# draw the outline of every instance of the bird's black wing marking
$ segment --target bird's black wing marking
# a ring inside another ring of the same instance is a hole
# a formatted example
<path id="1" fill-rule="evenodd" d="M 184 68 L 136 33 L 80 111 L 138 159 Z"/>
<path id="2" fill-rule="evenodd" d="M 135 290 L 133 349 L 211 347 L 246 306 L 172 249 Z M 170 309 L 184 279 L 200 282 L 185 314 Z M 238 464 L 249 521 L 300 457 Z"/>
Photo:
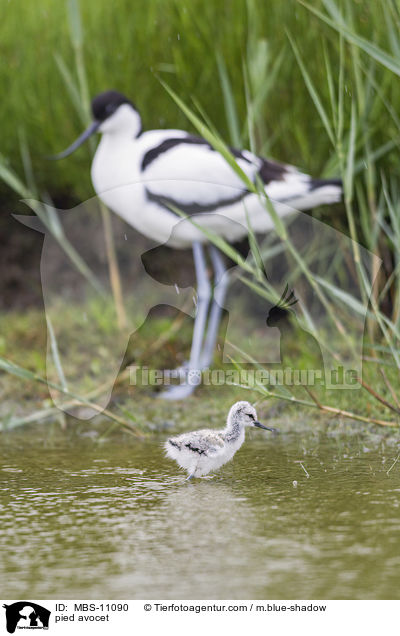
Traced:
<path id="1" fill-rule="evenodd" d="M 191 135 L 184 136 L 186 137 L 170 138 L 165 140 L 157 146 L 152 148 L 146 152 L 143 158 L 141 166 L 143 172 L 155 159 L 157 159 L 162 154 L 175 147 L 182 144 L 193 145 L 202 145 L 207 147 L 212 150 L 215 150 L 210 143 L 203 138 Z M 241 159 L 249 163 L 252 161 L 240 151 L 233 148 L 229 148 L 230 152 L 238 159 Z"/>
<path id="2" fill-rule="evenodd" d="M 313 178 L 310 182 L 310 191 L 329 185 L 335 185 L 339 187 L 343 187 L 343 183 L 342 179 L 338 178 L 317 179 Z"/>
<path id="3" fill-rule="evenodd" d="M 194 144 L 210 146 L 207 141 L 201 138 L 193 136 L 188 135 L 187 137 L 177 138 L 170 138 L 165 140 L 157 146 L 152 148 L 146 152 L 143 158 L 141 166 L 143 172 L 148 165 L 149 165 L 162 154 L 180 144 Z"/>
<path id="4" fill-rule="evenodd" d="M 259 177 L 262 179 L 263 183 L 267 185 L 273 181 L 280 181 L 284 180 L 285 175 L 288 171 L 288 167 L 286 165 L 259 157 L 262 162 L 261 167 L 258 172 Z"/>
<path id="5" fill-rule="evenodd" d="M 248 190 L 244 190 L 234 197 L 224 199 L 220 199 L 208 205 L 203 205 L 196 203 L 184 203 L 170 197 L 155 194 L 151 192 L 146 187 L 146 196 L 148 201 L 154 202 L 168 210 L 174 213 L 174 207 L 188 216 L 204 212 L 212 212 L 221 208 L 229 206 L 239 202 L 245 198 L 250 193 Z"/>
<path id="6" fill-rule="evenodd" d="M 171 439 L 168 440 L 171 445 L 175 447 L 179 450 L 181 449 L 181 448 L 180 444 L 179 444 Z"/>
<path id="7" fill-rule="evenodd" d="M 206 454 L 204 449 L 194 445 L 193 443 L 189 442 L 185 444 L 185 448 L 186 447 L 190 450 L 199 454 L 199 455 L 203 455 Z"/>

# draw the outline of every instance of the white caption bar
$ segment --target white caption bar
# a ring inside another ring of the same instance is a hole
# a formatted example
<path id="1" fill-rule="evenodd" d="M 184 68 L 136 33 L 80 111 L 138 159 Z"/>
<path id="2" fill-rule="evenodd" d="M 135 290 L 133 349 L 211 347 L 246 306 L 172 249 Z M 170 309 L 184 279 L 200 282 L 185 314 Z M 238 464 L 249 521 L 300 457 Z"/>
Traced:
<path id="1" fill-rule="evenodd" d="M 21 636 L 35 632 L 35 636 L 57 634 L 66 636 L 144 633 L 154 635 L 173 633 L 177 635 L 204 636 L 205 631 L 211 634 L 225 633 L 229 629 L 252 631 L 253 633 L 277 634 L 290 629 L 292 634 L 305 634 L 313 636 L 361 633 L 365 636 L 374 635 L 386 629 L 390 630 L 397 624 L 400 608 L 400 601 L 351 601 L 299 600 L 295 601 L 281 600 L 138 600 L 21 600 L 0 600 L 0 634 L 12 633 Z"/>

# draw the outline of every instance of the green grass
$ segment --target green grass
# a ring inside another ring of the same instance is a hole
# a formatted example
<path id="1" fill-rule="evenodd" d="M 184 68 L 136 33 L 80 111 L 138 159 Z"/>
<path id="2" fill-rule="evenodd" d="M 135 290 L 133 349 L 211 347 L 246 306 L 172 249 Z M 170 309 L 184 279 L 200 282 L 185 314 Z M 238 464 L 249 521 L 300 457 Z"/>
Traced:
<path id="1" fill-rule="evenodd" d="M 17 366 L 18 373 L 2 373 L 0 421 L 5 428 L 13 428 L 23 423 L 49 422 L 66 418 L 58 409 L 53 409 L 46 384 L 34 377 L 46 378 L 45 354 L 46 350 L 46 327 L 42 312 L 38 310 L 31 310 L 23 314 L 16 312 L 0 317 L 0 330 L 4 337 L 0 351 L 0 360 L 11 359 Z M 321 427 L 330 421 L 333 428 L 343 425 L 344 417 L 327 416 L 311 406 L 302 405 L 300 412 L 298 403 L 285 400 L 273 399 L 256 387 L 247 389 L 231 386 L 204 386 L 199 388 L 188 403 L 170 405 L 162 400 L 154 400 L 154 387 L 131 386 L 126 375 L 114 388 L 109 411 L 129 422 L 128 414 L 141 412 L 139 420 L 143 424 L 146 412 L 156 414 L 162 428 L 163 421 L 176 417 L 175 408 L 182 414 L 182 427 L 188 424 L 188 415 L 202 402 L 213 404 L 220 411 L 226 411 L 235 399 L 247 399 L 258 402 L 266 416 L 274 418 L 279 425 L 287 427 L 290 419 L 297 421 L 299 415 L 313 427 Z M 61 358 L 66 378 L 80 377 L 78 408 L 84 408 L 93 386 L 104 386 L 106 377 L 104 371 L 115 356 L 117 348 L 127 344 L 126 337 L 119 333 L 112 312 L 100 313 L 98 304 L 94 300 L 87 304 L 88 318 L 94 326 L 90 332 L 84 329 L 81 305 L 70 304 L 63 312 L 64 330 L 63 346 L 68 347 L 68 355 Z M 176 367 L 176 355 L 189 351 L 192 324 L 190 320 L 180 325 L 178 331 L 171 331 L 171 319 L 162 315 L 154 315 L 141 330 L 139 339 L 135 339 L 129 348 L 127 362 L 158 369 Z M 315 388 L 315 392 L 323 403 L 374 419 L 384 419 L 397 422 L 398 418 L 364 390 L 326 390 Z M 364 364 L 363 380 L 388 401 L 393 401 L 388 388 L 375 363 Z M 304 350 L 299 333 L 293 332 L 291 351 L 296 358 L 299 368 L 311 368 L 314 360 L 308 351 Z M 287 387 L 297 401 L 313 403 L 303 387 Z M 394 366 L 386 366 L 386 376 L 392 386 L 396 386 L 398 372 Z M 236 333 L 235 341 L 240 345 L 247 334 L 246 329 Z M 290 395 L 284 387 L 271 388 L 276 395 Z M 60 381 L 55 372 L 49 377 L 49 381 L 60 386 Z M 87 372 L 87 355 L 93 360 L 89 372 Z M 154 344 L 169 333 L 168 337 L 155 348 Z M 221 362 L 216 361 L 216 368 L 227 369 Z M 69 403 L 72 399 L 66 394 L 64 403 Z M 94 403 L 99 395 L 95 393 L 91 398 Z M 380 352 L 381 357 L 388 359 L 387 353 Z M 361 426 L 353 421 L 352 426 Z M 78 337 L 81 331 L 85 337 Z M 103 427 L 102 418 L 98 424 Z"/>
<path id="2" fill-rule="evenodd" d="M 88 91 L 91 96 L 111 86 L 123 91 L 136 102 L 142 113 L 145 127 L 192 127 L 159 83 L 157 77 L 165 79 L 186 103 L 198 103 L 227 142 L 236 141 L 296 164 L 316 174 L 331 170 L 332 149 L 304 81 L 288 36 L 296 42 L 313 85 L 317 87 L 323 104 L 328 108 L 330 100 L 324 59 L 331 60 L 333 89 L 337 89 L 339 80 L 337 73 L 340 43 L 337 32 L 311 13 L 297 0 L 248 0 L 217 0 L 209 4 L 198 0 L 140 0 L 133 4 L 127 0 L 81 2 L 83 33 L 83 54 L 88 77 Z M 16 132 L 23 129 L 33 157 L 33 170 L 40 188 L 59 194 L 72 190 L 79 197 L 87 198 L 92 192 L 89 176 L 89 150 L 84 148 L 72 158 L 59 163 L 48 163 L 43 156 L 66 147 L 83 128 L 82 113 L 68 91 L 56 59 L 61 60 L 76 80 L 73 44 L 70 35 L 69 1 L 40 0 L 36 3 L 2 0 L 2 23 L 0 29 L 3 63 L 0 68 L 0 84 L 5 95 L 0 115 L 2 134 L 2 153 L 21 174 L 22 166 Z M 395 108 L 400 102 L 400 81 L 387 69 L 351 44 L 344 43 L 343 94 L 344 126 L 348 130 L 352 98 L 367 72 L 379 88 L 380 96 L 365 94 L 359 117 L 368 118 L 369 143 L 371 152 L 399 134 L 398 125 L 387 112 L 385 101 Z M 390 0 L 339 2 L 359 33 L 395 57 L 398 44 L 395 33 L 389 38 L 387 23 L 395 25 L 397 10 Z M 222 71 L 235 100 L 235 110 L 226 115 L 227 86 L 218 80 Z M 396 154 L 383 158 L 384 165 L 393 168 L 396 164 Z M 324 2 L 316 0 L 311 6 L 324 12 Z M 233 133 L 235 117 L 241 134 Z M 251 101 L 255 93 L 262 98 Z"/>

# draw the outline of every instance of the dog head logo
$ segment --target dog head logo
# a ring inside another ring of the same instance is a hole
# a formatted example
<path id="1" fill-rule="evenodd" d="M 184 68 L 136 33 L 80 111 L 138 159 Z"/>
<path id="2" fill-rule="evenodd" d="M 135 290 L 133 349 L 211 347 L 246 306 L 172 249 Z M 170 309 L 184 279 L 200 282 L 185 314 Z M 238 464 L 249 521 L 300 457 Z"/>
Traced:
<path id="1" fill-rule="evenodd" d="M 14 634 L 16 628 L 23 629 L 48 629 L 49 620 L 51 612 L 45 608 L 35 603 L 28 601 L 20 601 L 9 605 L 5 604 L 3 606 L 6 611 L 6 626 L 8 633 Z"/>
<path id="2" fill-rule="evenodd" d="M 110 400 L 115 380 L 126 358 L 128 340 L 141 355 L 141 328 L 150 319 L 153 308 L 170 307 L 195 320 L 198 308 L 195 292 L 197 281 L 190 248 L 187 261 L 180 261 L 177 255 L 186 251 L 175 248 L 192 236 L 191 231 L 209 219 L 213 233 L 223 227 L 227 243 L 236 246 L 231 258 L 224 259 L 225 273 L 218 272 L 207 246 L 206 258 L 202 259 L 201 274 L 211 288 L 202 306 L 211 343 L 216 339 L 210 326 L 218 324 L 223 310 L 226 316 L 224 337 L 219 346 L 222 364 L 248 364 L 252 359 L 257 364 L 282 364 L 282 348 L 286 351 L 285 336 L 290 316 L 296 319 L 300 329 L 320 361 L 318 368 L 324 368 L 328 379 L 339 369 L 355 370 L 361 378 L 363 342 L 368 305 L 360 290 L 353 255 L 355 251 L 353 242 L 337 230 L 306 214 L 300 212 L 286 224 L 290 241 L 284 241 L 272 227 L 256 248 L 250 244 L 247 227 L 220 214 L 203 212 L 177 222 L 169 239 L 160 241 L 147 238 L 115 215 L 114 242 L 124 263 L 121 281 L 127 312 L 126 326 L 113 335 L 112 354 L 99 344 L 104 334 L 111 341 L 111 324 L 115 309 L 112 299 L 103 233 L 99 221 L 99 202 L 96 197 L 67 211 L 47 207 L 46 224 L 37 216 L 16 216 L 19 222 L 44 234 L 41 267 L 42 290 L 48 328 L 47 351 L 47 375 L 52 400 L 62 411 L 76 415 L 76 405 L 65 397 L 55 385 L 64 385 L 70 394 L 96 393 L 96 408 L 81 409 L 79 417 L 88 419 L 98 414 L 98 407 L 106 408 Z M 371 289 L 377 272 L 376 257 L 358 244 L 357 251 Z M 283 290 L 286 284 L 295 287 L 299 299 L 295 313 L 291 305 L 295 298 L 283 296 L 273 308 L 266 305 L 275 300 L 273 290 Z M 261 265 L 268 276 L 264 290 L 252 275 Z M 214 351 L 205 347 L 203 365 L 208 368 Z M 344 382 L 332 381 L 328 388 L 351 387 Z M 186 357 L 186 351 L 177 351 L 176 366 Z M 189 383 L 196 387 L 201 378 L 193 374 Z M 156 256 L 160 250 L 172 255 L 161 259 Z M 40 203 L 26 202 L 34 210 L 38 210 Z M 244 236 L 245 240 L 239 250 L 237 241 Z M 204 333 L 199 340 L 208 342 Z M 229 294 L 225 295 L 229 278 Z M 299 257 L 294 260 L 293 249 Z"/>

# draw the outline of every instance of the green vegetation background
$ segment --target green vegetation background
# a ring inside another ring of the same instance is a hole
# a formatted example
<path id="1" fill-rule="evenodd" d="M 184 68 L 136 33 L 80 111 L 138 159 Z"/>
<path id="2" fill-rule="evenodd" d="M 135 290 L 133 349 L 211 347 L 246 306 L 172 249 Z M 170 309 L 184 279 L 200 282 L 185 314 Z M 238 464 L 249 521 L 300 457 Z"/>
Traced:
<path id="1" fill-rule="evenodd" d="M 157 80 L 158 75 L 168 82 L 186 103 L 198 103 L 224 138 L 231 143 L 218 70 L 217 55 L 221 55 L 226 65 L 236 102 L 239 119 L 244 125 L 243 143 L 247 145 L 245 88 L 243 77 L 243 62 L 248 54 L 249 41 L 265 40 L 264 59 L 259 63 L 269 65 L 272 83 L 266 91 L 259 118 L 263 123 L 256 138 L 257 149 L 281 160 L 293 163 L 316 175 L 322 174 L 331 155 L 329 142 L 306 86 L 287 36 L 287 32 L 295 39 L 308 72 L 322 99 L 329 105 L 324 48 L 335 66 L 338 60 L 339 35 L 314 16 L 297 0 L 214 0 L 207 2 L 199 0 L 85 0 L 80 3 L 84 32 L 83 51 L 91 96 L 107 88 L 115 88 L 127 94 L 138 105 L 146 128 L 182 127 L 190 129 L 190 125 Z M 57 163 L 46 162 L 44 156 L 65 148 L 81 131 L 83 126 L 66 89 L 56 58 L 61 58 L 74 73 L 74 55 L 71 43 L 68 3 L 51 0 L 0 0 L 1 11 L 0 32 L 1 59 L 0 82 L 3 97 L 0 112 L 1 152 L 18 174 L 23 174 L 17 133 L 25 133 L 32 156 L 35 178 L 39 186 L 55 195 L 66 193 L 86 198 L 93 193 L 89 173 L 90 149 L 82 148 L 73 158 Z M 394 19 L 390 8 L 391 2 L 353 0 L 349 2 L 337 2 L 337 7 L 342 8 L 358 33 L 384 48 L 391 47 L 386 22 Z M 381 99 L 373 98 L 367 106 L 369 138 L 372 148 L 378 147 L 399 134 Z M 372 73 L 382 95 L 393 107 L 400 103 L 400 81 L 377 63 Z M 354 57 L 346 54 L 345 65 L 346 96 L 345 113 L 350 113 L 354 76 Z M 10 190 L 0 183 L 0 195 L 11 198 Z M 324 9 L 323 0 L 311 0 L 312 7 Z M 385 155 L 385 168 L 392 167 L 393 157 Z M 281 55 L 278 67 L 273 66 Z"/>

